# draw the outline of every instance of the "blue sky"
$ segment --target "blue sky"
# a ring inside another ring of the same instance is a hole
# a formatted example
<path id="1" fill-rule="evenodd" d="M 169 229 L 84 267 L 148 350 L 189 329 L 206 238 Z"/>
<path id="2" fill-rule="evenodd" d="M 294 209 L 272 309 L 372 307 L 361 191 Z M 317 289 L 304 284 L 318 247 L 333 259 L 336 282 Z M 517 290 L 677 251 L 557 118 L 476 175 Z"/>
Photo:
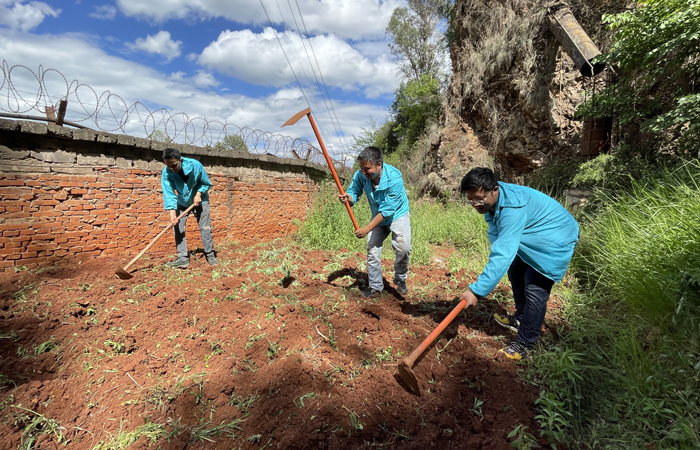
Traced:
<path id="1" fill-rule="evenodd" d="M 0 0 L 0 56 L 5 73 L 11 66 L 22 65 L 33 71 L 56 69 L 65 77 L 65 82 L 57 73 L 49 71 L 44 81 L 49 93 L 40 103 L 56 103 L 68 90 L 65 85 L 75 80 L 94 89 L 95 94 L 83 85 L 69 99 L 68 120 L 82 120 L 89 116 L 75 99 L 79 97 L 94 112 L 104 91 L 118 95 L 123 101 L 122 105 L 117 97 L 109 97 L 114 111 L 121 111 L 138 101 L 153 110 L 163 106 L 172 114 L 183 112 L 190 117 L 199 117 L 296 137 L 305 137 L 317 144 L 307 120 L 292 127 L 279 128 L 289 117 L 310 105 L 328 150 L 336 154 L 344 153 L 372 118 L 383 121 L 400 78 L 390 54 L 385 30 L 394 8 L 406 5 L 403 0 L 224 0 L 125 0 L 109 1 L 65 0 L 28 1 L 24 0 Z M 12 84 L 21 92 L 36 94 L 38 83 L 26 69 L 16 68 L 11 71 Z M 16 112 L 18 106 L 7 98 L 7 83 L 0 90 L 0 110 Z M 148 132 L 132 116 L 125 126 L 129 133 L 142 136 Z M 103 110 L 98 115 L 100 127 L 109 129 L 118 123 Z M 324 101 L 314 79 L 322 77 L 331 100 Z M 339 126 L 345 136 L 344 141 L 335 135 Z M 295 78 L 294 72 L 304 88 L 303 95 Z M 96 126 L 89 120 L 80 123 L 90 127 Z M 334 110 L 330 115 L 326 107 L 332 103 Z"/>

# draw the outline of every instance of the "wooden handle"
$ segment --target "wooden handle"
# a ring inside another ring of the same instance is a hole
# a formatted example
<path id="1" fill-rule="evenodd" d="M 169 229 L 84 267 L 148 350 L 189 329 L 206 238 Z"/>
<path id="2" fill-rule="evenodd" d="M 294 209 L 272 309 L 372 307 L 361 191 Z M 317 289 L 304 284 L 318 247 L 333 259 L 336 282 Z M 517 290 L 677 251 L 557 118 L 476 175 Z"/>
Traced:
<path id="1" fill-rule="evenodd" d="M 463 299 L 426 339 L 407 357 L 403 360 L 409 367 L 412 367 L 415 361 L 432 343 L 439 335 L 466 306 L 467 305 L 466 300 Z"/>
<path id="2" fill-rule="evenodd" d="M 341 195 L 345 195 L 344 191 L 338 177 L 333 164 L 328 154 L 321 138 L 317 129 L 314 121 L 309 110 L 307 114 L 306 114 L 309 120 L 313 130 L 318 140 L 325 158 L 333 176 L 338 189 Z M 352 221 L 355 229 L 356 230 L 360 229 L 359 228 L 353 213 L 351 207 L 348 203 L 345 203 L 347 210 Z"/>
<path id="3" fill-rule="evenodd" d="M 141 252 L 124 267 L 124 271 L 128 271 L 129 267 L 134 263 L 160 239 L 169 229 L 173 227 L 173 223 L 172 222 L 162 230 Z M 176 218 L 176 222 L 180 220 L 190 212 L 196 205 L 193 204 L 188 208 Z"/>

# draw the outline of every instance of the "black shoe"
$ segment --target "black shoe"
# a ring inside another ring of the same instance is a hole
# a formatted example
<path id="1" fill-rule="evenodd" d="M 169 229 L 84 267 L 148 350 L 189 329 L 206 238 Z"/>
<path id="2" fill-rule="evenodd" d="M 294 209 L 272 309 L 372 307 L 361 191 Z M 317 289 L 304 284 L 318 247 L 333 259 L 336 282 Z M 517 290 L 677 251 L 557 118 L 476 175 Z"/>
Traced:
<path id="1" fill-rule="evenodd" d="M 507 358 L 512 359 L 518 361 L 526 358 L 530 350 L 527 346 L 522 343 L 518 342 L 513 342 L 500 351 L 499 352 L 504 354 Z"/>
<path id="2" fill-rule="evenodd" d="M 494 312 L 493 317 L 495 322 L 503 327 L 511 330 L 517 333 L 520 323 L 513 315 L 505 314 L 502 315 Z"/>
<path id="3" fill-rule="evenodd" d="M 382 292 L 372 288 L 369 288 L 361 292 L 362 297 L 370 298 L 375 298 L 380 296 L 381 293 Z"/>
<path id="4" fill-rule="evenodd" d="M 167 267 L 178 268 L 183 269 L 187 268 L 189 265 L 189 258 L 179 257 L 178 257 L 175 261 L 169 262 L 164 265 Z"/>
<path id="5" fill-rule="evenodd" d="M 214 253 L 212 253 L 206 255 L 206 259 L 209 265 L 211 266 L 215 266 L 219 265 L 219 263 Z"/>
<path id="6" fill-rule="evenodd" d="M 394 281 L 394 282 L 396 286 L 396 290 L 400 295 L 404 295 L 408 292 L 405 281 L 397 280 Z"/>

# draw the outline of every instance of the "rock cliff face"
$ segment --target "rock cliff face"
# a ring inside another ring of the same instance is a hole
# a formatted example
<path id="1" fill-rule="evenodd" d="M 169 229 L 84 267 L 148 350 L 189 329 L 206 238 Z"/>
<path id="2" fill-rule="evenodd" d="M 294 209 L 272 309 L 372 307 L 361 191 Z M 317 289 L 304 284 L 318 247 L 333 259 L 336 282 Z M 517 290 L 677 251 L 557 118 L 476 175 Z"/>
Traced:
<path id="1" fill-rule="evenodd" d="M 451 50 L 453 72 L 440 130 L 432 141 L 424 169 L 425 174 L 431 174 L 432 181 L 423 187 L 426 194 L 442 181 L 443 192 L 455 189 L 464 173 L 471 167 L 492 163 L 503 180 L 520 181 L 535 170 L 553 161 L 572 158 L 580 154 L 583 123 L 574 117 L 576 107 L 591 93 L 602 88 L 607 72 L 592 78 L 582 76 L 549 28 L 548 8 L 568 6 L 582 27 L 601 51 L 607 47 L 610 35 L 601 22 L 602 13 L 618 12 L 625 3 L 618 0 L 571 0 L 567 5 L 561 2 L 517 0 L 456 0 Z"/>

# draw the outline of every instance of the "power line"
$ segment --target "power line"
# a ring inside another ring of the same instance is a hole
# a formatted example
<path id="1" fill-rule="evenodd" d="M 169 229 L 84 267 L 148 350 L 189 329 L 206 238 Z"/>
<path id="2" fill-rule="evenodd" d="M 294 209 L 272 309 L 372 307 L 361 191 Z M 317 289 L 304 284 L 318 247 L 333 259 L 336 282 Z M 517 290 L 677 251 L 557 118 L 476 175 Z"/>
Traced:
<path id="1" fill-rule="evenodd" d="M 304 20 L 297 0 L 295 0 L 300 19 L 304 28 L 304 32 L 309 42 L 309 46 L 311 49 L 320 76 L 329 101 L 331 105 L 329 112 L 332 110 L 335 117 L 335 120 L 338 125 L 338 129 L 340 129 L 340 134 L 338 135 L 342 138 L 342 142 L 345 150 L 348 151 L 347 143 L 345 140 L 345 136 L 340 125 L 340 121 L 338 120 L 332 100 L 327 88 L 321 69 L 312 44 L 308 37 L 309 33 Z M 333 120 L 331 117 L 331 123 Z M 291 3 L 290 8 L 291 10 Z M 308 51 L 307 56 L 308 58 Z M 303 43 L 303 37 L 302 40 Z M 313 64 L 312 67 L 313 70 Z"/>

